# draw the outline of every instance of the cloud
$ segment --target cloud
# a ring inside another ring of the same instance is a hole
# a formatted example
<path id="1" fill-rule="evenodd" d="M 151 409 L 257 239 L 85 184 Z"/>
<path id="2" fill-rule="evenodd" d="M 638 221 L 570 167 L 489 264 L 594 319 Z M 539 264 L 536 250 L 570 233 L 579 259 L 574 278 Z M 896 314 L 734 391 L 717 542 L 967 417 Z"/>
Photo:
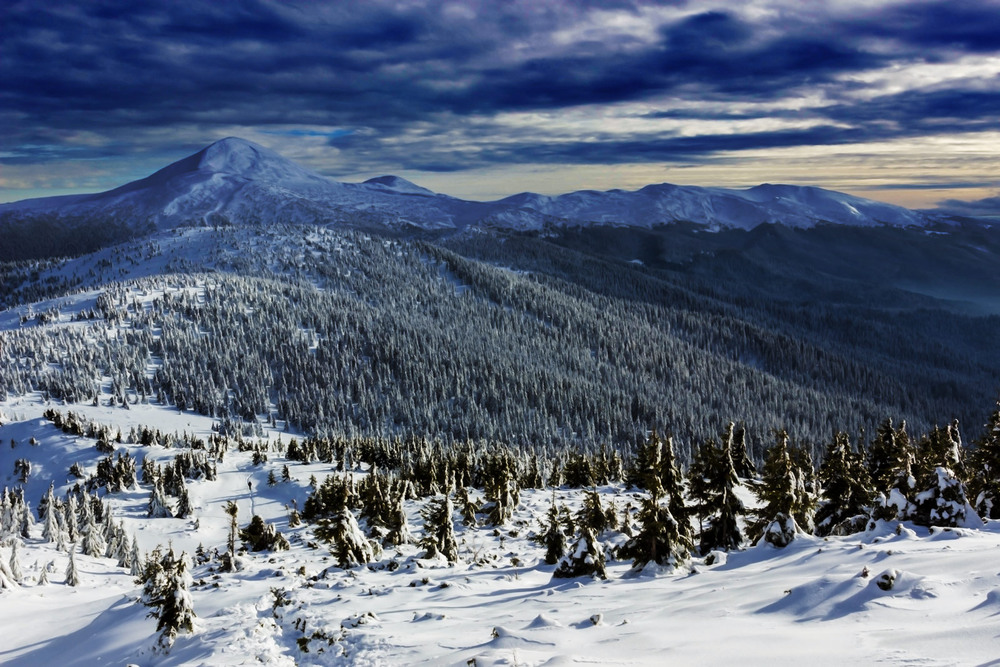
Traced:
<path id="1" fill-rule="evenodd" d="M 66 2 L 3 2 L 4 38 L 0 46 L 0 164 L 17 165 L 71 159 L 108 159 L 197 148 L 234 127 L 253 128 L 292 140 L 328 139 L 331 160 L 347 168 L 381 165 L 440 171 L 522 162 L 590 164 L 704 159 L 719 152 L 874 141 L 944 132 L 969 133 L 996 123 L 1000 102 L 997 81 L 977 75 L 932 85 L 886 74 L 917 66 L 953 63 L 971 55 L 984 60 L 1000 48 L 1000 5 L 937 1 L 809 5 L 775 0 L 765 3 L 610 2 L 374 1 L 359 3 L 258 0 L 218 3 L 172 0 Z M 606 129 L 595 133 L 570 119 L 574 108 L 608 120 Z M 562 119 L 532 129 L 509 120 L 534 114 Z M 104 138 L 88 148 L 72 144 L 71 137 L 83 132 Z M 745 123 L 765 119 L 769 127 L 748 129 Z"/>

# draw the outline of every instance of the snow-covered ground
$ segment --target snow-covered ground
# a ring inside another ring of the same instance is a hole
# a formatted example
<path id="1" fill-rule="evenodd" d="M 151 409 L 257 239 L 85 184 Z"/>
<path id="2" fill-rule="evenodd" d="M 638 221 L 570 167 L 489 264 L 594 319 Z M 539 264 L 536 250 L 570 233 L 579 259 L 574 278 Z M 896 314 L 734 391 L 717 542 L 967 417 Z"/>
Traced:
<path id="1" fill-rule="evenodd" d="M 461 562 L 427 561 L 416 544 L 386 549 L 378 562 L 344 571 L 307 525 L 289 529 L 287 518 L 294 500 L 301 509 L 312 474 L 321 481 L 334 466 L 293 462 L 272 450 L 266 463 L 254 466 L 251 453 L 230 449 L 218 467 L 218 480 L 188 482 L 194 511 L 190 519 L 147 519 L 148 485 L 105 497 L 113 514 L 146 552 L 159 545 L 192 555 L 199 545 L 224 552 L 228 522 L 223 503 L 236 501 L 241 527 L 256 513 L 273 523 L 291 542 L 290 550 L 242 555 L 240 572 L 215 572 L 218 563 L 194 565 L 191 595 L 197 617 L 194 634 L 181 634 L 170 653 L 155 652 L 156 622 L 137 601 L 141 587 L 112 560 L 75 554 L 82 582 L 76 588 L 63 583 L 69 556 L 42 539 L 40 524 L 18 545 L 21 585 L 0 591 L 0 663 L 7 665 L 230 665 L 257 664 L 409 665 L 718 664 L 993 664 L 1000 652 L 997 618 L 1000 613 L 1000 523 L 989 521 L 983 529 L 931 530 L 886 523 L 863 535 L 823 539 L 801 536 L 783 550 L 765 544 L 718 556 L 711 566 L 697 559 L 681 570 L 631 573 L 631 563 L 608 560 L 608 580 L 552 579 L 553 566 L 543 563 L 544 548 L 529 540 L 550 505 L 553 491 L 522 491 L 513 520 L 501 528 L 456 526 Z M 74 461 L 90 474 L 101 457 L 92 439 L 67 435 L 41 416 L 47 406 L 34 394 L 0 403 L 0 485 L 14 487 L 13 460 L 26 457 L 33 466 L 24 492 L 34 509 L 52 481 L 59 496 L 73 484 L 66 471 Z M 208 437 L 212 419 L 157 406 L 137 404 L 129 407 L 51 406 L 124 431 L 118 450 L 167 463 L 179 450 L 128 443 L 132 426 Z M 620 487 L 601 487 L 603 503 L 637 506 L 640 495 Z M 408 521 L 417 538 L 422 535 L 421 500 L 407 502 Z M 555 491 L 557 501 L 578 508 L 581 492 L 564 488 Z M 288 464 L 292 479 L 268 487 L 267 476 Z M 10 562 L 12 538 L 0 541 L 0 561 Z M 270 443 L 289 443 L 290 434 L 268 431 Z M 884 572 L 896 577 L 890 591 L 877 586 Z M 608 546 L 622 540 L 622 535 L 610 531 L 601 537 Z M 45 566 L 49 584 L 37 583 Z"/>

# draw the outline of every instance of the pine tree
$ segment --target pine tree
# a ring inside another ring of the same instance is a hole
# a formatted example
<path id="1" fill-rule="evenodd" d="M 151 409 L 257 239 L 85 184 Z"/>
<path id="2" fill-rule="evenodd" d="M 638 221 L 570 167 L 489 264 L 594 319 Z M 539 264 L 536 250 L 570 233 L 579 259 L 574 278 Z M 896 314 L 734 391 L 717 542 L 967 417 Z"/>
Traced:
<path id="1" fill-rule="evenodd" d="M 37 585 L 49 585 L 48 572 L 50 565 L 51 564 L 46 564 L 41 567 L 37 581 Z"/>
<path id="2" fill-rule="evenodd" d="M 626 479 L 628 483 L 635 487 L 648 490 L 655 484 L 657 487 L 662 486 L 661 473 L 662 444 L 656 430 L 653 429 L 645 441 L 639 445 L 633 464 L 630 468 Z"/>
<path id="3" fill-rule="evenodd" d="M 134 577 L 139 577 L 142 572 L 143 561 L 137 538 L 133 535 L 131 546 L 128 558 L 128 566 L 130 575 Z"/>
<path id="4" fill-rule="evenodd" d="M 488 521 L 490 525 L 497 526 L 502 525 L 509 521 L 519 501 L 519 489 L 517 483 L 516 461 L 509 451 L 499 451 L 488 457 L 484 465 L 484 495 L 490 503 L 489 508 Z"/>
<path id="5" fill-rule="evenodd" d="M 9 561 L 9 571 L 14 582 L 19 584 L 23 582 L 23 573 L 18 555 L 18 548 L 20 541 L 15 538 L 11 542 L 11 555 Z"/>
<path id="6" fill-rule="evenodd" d="M 730 550 L 740 548 L 743 541 L 743 535 L 739 525 L 739 518 L 745 514 L 745 508 L 735 491 L 740 482 L 733 464 L 730 448 L 724 445 L 711 460 L 712 467 L 707 471 L 706 485 L 709 497 L 704 510 L 708 517 L 708 525 L 702 532 L 700 538 L 700 552 L 704 555 L 715 549 Z"/>
<path id="7" fill-rule="evenodd" d="M 689 530 L 671 514 L 668 503 L 662 502 L 663 492 L 655 482 L 647 497 L 643 501 L 639 514 L 640 527 L 636 535 L 625 543 L 618 552 L 618 557 L 624 559 L 633 559 L 633 570 L 640 570 L 649 563 L 677 568 L 689 558 L 693 545 Z"/>
<path id="8" fill-rule="evenodd" d="M 446 493 L 442 497 L 431 500 L 423 511 L 425 537 L 420 544 L 426 549 L 424 558 L 433 558 L 441 554 L 451 563 L 458 562 L 458 547 L 454 529 L 453 515 L 454 511 L 450 496 Z"/>
<path id="9" fill-rule="evenodd" d="M 337 559 L 339 568 L 348 569 L 373 561 L 377 555 L 376 545 L 369 541 L 361 530 L 356 519 L 350 509 L 346 507 L 330 519 L 321 519 L 317 524 L 315 531 L 316 536 L 330 544 L 332 552 Z"/>
<path id="10" fill-rule="evenodd" d="M 182 484 L 182 489 L 178 501 L 176 509 L 176 518 L 185 519 L 191 515 L 192 510 L 190 498 L 188 490 L 186 486 Z"/>
<path id="11" fill-rule="evenodd" d="M 562 527 L 556 502 L 555 491 L 553 491 L 551 504 L 542 527 L 542 531 L 538 539 L 546 548 L 544 563 L 551 565 L 556 564 L 565 555 L 567 547 L 566 537 Z"/>
<path id="12" fill-rule="evenodd" d="M 744 478 L 750 478 L 756 475 L 756 466 L 750 457 L 746 440 L 746 428 L 742 424 L 737 427 L 730 421 L 725 437 L 731 437 L 731 448 L 734 467 L 739 477 Z"/>
<path id="13" fill-rule="evenodd" d="M 154 482 L 147 508 L 147 516 L 151 518 L 169 518 L 173 516 L 167 500 L 163 485 L 162 478 L 158 476 Z"/>
<path id="14" fill-rule="evenodd" d="M 560 560 L 553 574 L 553 578 L 572 578 L 585 576 L 598 577 L 606 580 L 605 557 L 603 548 L 592 531 L 587 526 L 582 526 L 578 537 L 569 550 Z"/>
<path id="15" fill-rule="evenodd" d="M 403 494 L 397 491 L 393 496 L 389 518 L 388 532 L 385 539 L 387 544 L 397 546 L 410 543 L 413 539 L 406 513 Z"/>
<path id="16" fill-rule="evenodd" d="M 968 500 L 965 487 L 955 470 L 961 467 L 961 440 L 956 419 L 948 428 L 935 427 L 929 435 L 922 438 L 918 450 L 920 454 L 919 476 L 913 519 L 915 523 L 928 526 L 960 526 L 971 520 L 975 513 Z"/>
<path id="17" fill-rule="evenodd" d="M 43 519 L 42 536 L 45 541 L 50 543 L 58 541 L 59 533 L 59 526 L 57 518 L 57 514 L 59 510 L 54 494 L 54 485 L 50 484 L 48 491 L 43 502 L 44 506 Z"/>
<path id="18" fill-rule="evenodd" d="M 237 570 L 236 553 L 236 542 L 238 531 L 238 507 L 236 503 L 230 500 L 225 504 L 224 509 L 225 513 L 230 517 L 230 525 L 227 540 L 227 552 L 223 559 L 223 569 L 229 572 L 233 572 Z"/>
<path id="19" fill-rule="evenodd" d="M 80 585 L 80 579 L 75 560 L 75 548 L 70 547 L 69 558 L 66 571 L 66 584 L 75 587 Z"/>
<path id="20" fill-rule="evenodd" d="M 847 433 L 837 432 L 828 448 L 819 472 L 823 498 L 816 513 L 816 534 L 822 536 L 833 534 L 849 534 L 863 529 L 874 497 L 867 471 L 860 453 L 853 451 Z"/>
<path id="21" fill-rule="evenodd" d="M 158 647 L 165 652 L 169 651 L 181 631 L 193 632 L 193 620 L 196 616 L 189 591 L 191 580 L 187 567 L 187 556 L 183 552 L 178 559 L 171 548 L 164 554 L 157 547 L 147 558 L 141 574 L 137 582 L 143 585 L 143 593 L 140 601 L 146 606 L 151 607 L 150 616 L 158 619 L 157 630 L 161 633 L 157 643 Z"/>
<path id="22" fill-rule="evenodd" d="M 722 451 L 713 439 L 707 439 L 698 448 L 689 469 L 688 479 L 689 485 L 689 495 L 695 504 L 689 509 L 699 517 L 699 533 L 704 532 L 706 520 L 708 516 L 709 508 L 717 494 L 713 479 L 718 475 L 714 472 L 721 464 Z"/>
<path id="23" fill-rule="evenodd" d="M 1000 399 L 998 399 L 996 406 L 984 428 L 984 432 L 970 455 L 968 469 L 970 473 L 968 484 L 969 495 L 978 514 L 984 518 L 995 519 L 1000 518 Z"/>
<path id="24" fill-rule="evenodd" d="M 876 495 L 873 506 L 872 518 L 878 520 L 907 520 L 912 518 L 915 508 L 913 501 L 916 483 L 913 468 L 916 461 L 915 452 L 906 429 L 906 422 L 902 422 L 898 429 L 893 430 L 891 420 L 886 419 L 879 427 L 868 453 L 869 472 Z"/>
<path id="25" fill-rule="evenodd" d="M 464 485 L 458 486 L 457 497 L 462 524 L 466 526 L 474 526 L 478 524 L 477 517 L 480 507 L 473 497 L 468 487 Z"/>
<path id="26" fill-rule="evenodd" d="M 616 527 L 617 516 L 613 506 L 604 509 L 599 493 L 595 487 L 584 492 L 584 497 L 582 505 L 576 517 L 576 525 L 589 527 L 597 535 Z M 659 486 L 658 478 L 653 477 L 651 483 Z"/>
<path id="27" fill-rule="evenodd" d="M 106 545 L 101 531 L 97 526 L 95 522 L 95 515 L 91 512 L 85 512 L 87 524 L 81 532 L 82 536 L 81 545 L 84 554 L 93 557 L 101 557 L 105 556 Z"/>
<path id="28" fill-rule="evenodd" d="M 766 453 L 762 479 L 752 490 L 762 504 L 761 508 L 755 512 L 756 520 L 749 529 L 756 542 L 763 538 L 778 547 L 786 546 L 794 537 L 802 525 L 811 523 L 811 499 L 806 491 L 803 479 L 807 473 L 794 463 L 788 444 L 788 433 L 783 429 L 776 432 L 777 442 Z"/>

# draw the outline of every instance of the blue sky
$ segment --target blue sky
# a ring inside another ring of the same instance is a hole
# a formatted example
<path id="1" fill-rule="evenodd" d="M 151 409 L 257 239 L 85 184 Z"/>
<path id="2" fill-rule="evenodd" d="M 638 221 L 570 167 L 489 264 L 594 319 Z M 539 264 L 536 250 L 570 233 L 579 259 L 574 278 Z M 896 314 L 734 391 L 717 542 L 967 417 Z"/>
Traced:
<path id="1" fill-rule="evenodd" d="M 439 192 L 485 200 L 525 190 L 553 193 L 585 188 L 633 188 L 660 182 L 742 187 L 768 181 L 818 185 L 915 207 L 959 199 L 987 209 L 1000 191 L 1000 1 L 912 0 L 902 2 L 753 0 L 747 2 L 535 1 L 191 2 L 176 0 L 66 2 L 5 1 L 0 11 L 0 202 L 50 194 L 104 190 L 143 176 L 224 136 L 240 136 L 268 146 L 318 172 L 345 181 L 393 172 Z"/>

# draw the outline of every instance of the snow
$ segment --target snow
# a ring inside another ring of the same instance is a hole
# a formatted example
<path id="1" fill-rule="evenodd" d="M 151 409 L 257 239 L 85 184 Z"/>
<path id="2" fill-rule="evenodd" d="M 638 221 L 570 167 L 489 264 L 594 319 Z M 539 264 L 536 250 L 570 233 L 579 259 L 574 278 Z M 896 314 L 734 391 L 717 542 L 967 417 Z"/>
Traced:
<path id="1" fill-rule="evenodd" d="M 607 560 L 608 579 L 552 579 L 554 567 L 543 563 L 544 548 L 527 540 L 551 505 L 551 490 L 523 491 L 512 521 L 501 529 L 456 527 L 461 561 L 423 560 L 418 544 L 387 549 L 377 564 L 341 570 L 327 547 L 311 548 L 311 527 L 288 528 L 288 505 L 305 498 L 309 476 L 330 474 L 331 465 L 293 463 L 272 450 L 267 463 L 254 467 L 250 453 L 230 450 L 219 467 L 218 481 L 189 481 L 195 512 L 188 520 L 145 517 L 149 486 L 106 497 L 115 518 L 137 537 L 144 553 L 159 545 L 192 555 L 199 544 L 224 551 L 228 522 L 223 503 L 235 500 L 243 527 L 254 510 L 290 538 L 289 551 L 245 553 L 237 573 L 213 573 L 196 564 L 190 594 L 197 615 L 194 634 L 180 634 L 171 652 L 156 651 L 155 622 L 136 601 L 141 589 L 113 560 L 75 554 L 82 584 L 72 589 L 63 583 L 68 556 L 42 540 L 40 523 L 17 551 L 24 578 L 21 586 L 0 592 L 0 662 L 6 665 L 183 664 L 234 665 L 258 661 L 275 665 L 455 664 L 498 665 L 783 663 L 841 664 L 981 664 L 994 660 L 1000 649 L 995 627 L 1000 607 L 1000 571 L 993 565 L 1000 542 L 1000 522 L 988 521 L 981 528 L 930 529 L 879 521 L 865 534 L 823 539 L 801 534 L 782 550 L 765 543 L 672 570 L 652 567 L 634 576 L 630 561 Z M 36 395 L 0 403 L 0 484 L 13 485 L 12 459 L 25 456 L 34 463 L 25 493 L 34 508 L 53 479 L 58 496 L 68 488 L 64 470 L 75 460 L 91 472 L 100 455 L 89 438 L 68 436 L 40 417 L 46 406 Z M 126 431 L 138 423 L 207 437 L 212 419 L 142 403 L 127 410 L 103 406 L 55 406 Z M 178 451 L 125 443 L 119 448 L 166 463 Z M 602 504 L 636 502 L 635 491 L 601 486 Z M 267 487 L 267 472 L 288 464 L 294 480 Z M 421 535 L 421 500 L 406 502 L 410 525 Z M 581 492 L 558 489 L 558 501 L 578 509 Z M 48 585 L 37 584 L 40 568 L 51 562 Z M 12 547 L 0 540 L 0 561 L 9 562 Z M 884 590 L 877 584 L 884 573 L 893 575 L 892 589 Z M 289 435 L 269 431 L 271 443 Z"/>

